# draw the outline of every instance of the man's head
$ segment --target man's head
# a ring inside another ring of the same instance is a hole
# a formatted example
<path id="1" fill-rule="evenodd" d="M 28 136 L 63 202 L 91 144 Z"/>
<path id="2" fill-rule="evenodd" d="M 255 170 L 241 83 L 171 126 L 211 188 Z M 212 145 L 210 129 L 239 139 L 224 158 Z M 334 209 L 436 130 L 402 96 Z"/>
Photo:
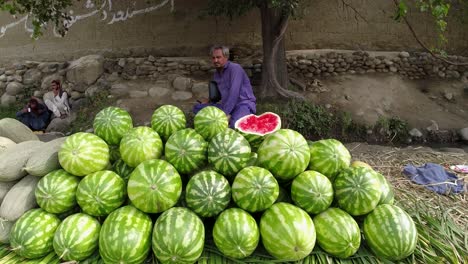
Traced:
<path id="1" fill-rule="evenodd" d="M 53 80 L 51 83 L 51 87 L 54 94 L 55 95 L 56 95 L 60 92 L 61 86 L 61 84 L 59 80 Z"/>
<path id="2" fill-rule="evenodd" d="M 210 53 L 214 67 L 218 69 L 222 69 L 227 62 L 229 57 L 229 48 L 224 46 L 214 46 L 210 49 Z"/>
<path id="3" fill-rule="evenodd" d="M 37 109 L 38 107 L 38 103 L 36 99 L 32 98 L 31 98 L 28 103 L 28 106 L 33 110 Z"/>

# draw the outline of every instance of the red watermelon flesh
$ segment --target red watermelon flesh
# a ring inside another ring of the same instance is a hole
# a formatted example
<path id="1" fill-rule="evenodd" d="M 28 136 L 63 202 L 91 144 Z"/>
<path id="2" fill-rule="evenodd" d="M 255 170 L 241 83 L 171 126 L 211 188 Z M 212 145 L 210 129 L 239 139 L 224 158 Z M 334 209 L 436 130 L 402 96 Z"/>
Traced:
<path id="1" fill-rule="evenodd" d="M 262 136 L 275 132 L 281 128 L 281 121 L 280 117 L 276 114 L 271 112 L 266 112 L 258 116 L 253 114 L 251 114 L 243 117 L 236 121 L 235 128 L 244 133 L 257 135 Z"/>

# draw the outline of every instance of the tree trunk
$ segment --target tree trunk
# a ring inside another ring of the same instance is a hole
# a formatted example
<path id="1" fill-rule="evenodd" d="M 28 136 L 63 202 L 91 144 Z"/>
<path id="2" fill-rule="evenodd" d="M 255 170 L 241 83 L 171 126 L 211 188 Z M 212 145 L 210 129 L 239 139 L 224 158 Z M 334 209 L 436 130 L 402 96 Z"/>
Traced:
<path id="1" fill-rule="evenodd" d="M 260 89 L 260 98 L 262 98 L 280 95 L 284 97 L 290 97 L 303 99 L 303 96 L 298 93 L 288 90 L 289 79 L 287 69 L 284 41 L 284 36 L 288 23 L 289 17 L 283 14 L 280 9 L 269 8 L 266 0 L 259 7 L 261 12 L 263 49 L 263 58 L 262 79 Z"/>

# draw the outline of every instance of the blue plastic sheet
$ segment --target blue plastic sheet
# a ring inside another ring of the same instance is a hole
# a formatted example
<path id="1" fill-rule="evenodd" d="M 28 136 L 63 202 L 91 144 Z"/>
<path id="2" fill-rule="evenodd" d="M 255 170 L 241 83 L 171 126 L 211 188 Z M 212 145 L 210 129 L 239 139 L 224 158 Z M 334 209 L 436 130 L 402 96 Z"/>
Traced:
<path id="1" fill-rule="evenodd" d="M 464 185 L 463 180 L 459 179 L 456 175 L 450 172 L 446 171 L 444 167 L 440 165 L 432 163 L 427 163 L 422 166 L 416 167 L 410 164 L 406 165 L 402 172 L 414 182 L 421 185 L 428 189 L 436 192 L 440 194 L 459 193 L 464 192 Z"/>

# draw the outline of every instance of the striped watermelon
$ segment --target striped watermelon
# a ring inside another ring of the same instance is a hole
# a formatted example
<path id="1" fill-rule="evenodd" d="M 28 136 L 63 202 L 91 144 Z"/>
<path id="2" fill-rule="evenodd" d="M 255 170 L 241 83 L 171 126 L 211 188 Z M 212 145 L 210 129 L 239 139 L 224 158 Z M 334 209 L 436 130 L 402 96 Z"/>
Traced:
<path id="1" fill-rule="evenodd" d="M 187 208 L 179 207 L 174 207 L 161 214 L 158 218 L 154 226 L 152 238 L 152 248 L 155 255 L 161 263 L 194 263 L 201 255 L 203 251 L 205 239 L 205 229 L 203 223 L 198 216 Z"/>
<path id="2" fill-rule="evenodd" d="M 335 192 L 335 197 L 338 203 L 339 207 L 354 216 L 364 215 L 372 211 L 378 205 L 382 192 L 381 184 L 378 176 L 369 169 L 364 167 L 349 167 L 349 168 L 342 170 L 338 175 L 333 183 L 333 185 Z"/>
<path id="3" fill-rule="evenodd" d="M 120 144 L 120 148 L 121 158 L 127 164 L 132 167 L 135 167 L 143 161 L 153 159 L 157 159 L 161 157 L 163 149 L 163 144 L 160 137 L 157 132 L 148 127 L 141 126 L 132 129 L 123 137 Z"/>
<path id="4" fill-rule="evenodd" d="M 411 217 L 403 210 L 395 205 L 385 204 L 376 207 L 374 211 L 367 215 L 364 220 L 363 231 L 365 239 L 370 248 L 376 255 L 393 261 L 397 261 L 405 258 L 412 254 L 416 247 L 418 234 L 416 227 Z"/>
<path id="5" fill-rule="evenodd" d="M 77 204 L 75 195 L 80 179 L 77 177 L 70 174 L 63 169 L 59 169 L 49 173 L 40 179 L 36 187 L 35 192 L 36 201 L 40 207 L 50 213 L 60 214 L 65 212 L 74 208 Z"/>
<path id="6" fill-rule="evenodd" d="M 199 111 L 194 118 L 194 129 L 208 142 L 217 134 L 224 131 L 228 128 L 228 120 L 226 114 L 220 109 L 216 107 L 212 106 L 207 106 Z"/>
<path id="7" fill-rule="evenodd" d="M 98 246 L 99 233 L 101 228 L 101 226 L 98 220 L 88 215 L 82 213 L 78 213 L 67 217 L 59 226 L 55 233 L 53 241 L 53 246 L 56 253 L 62 259 L 68 261 L 78 261 L 83 260 L 91 256 Z"/>
<path id="8" fill-rule="evenodd" d="M 260 233 L 256 221 L 250 214 L 243 210 L 238 208 L 231 208 L 222 212 L 217 218 L 213 228 L 213 236 L 216 247 L 226 256 L 232 258 L 241 259 L 250 256 L 256 248 L 259 242 Z"/>
<path id="9" fill-rule="evenodd" d="M 119 208 L 114 211 L 107 217 L 102 225 L 99 237 L 99 252 L 104 263 L 142 263 L 146 259 L 151 248 L 151 242 L 152 222 L 150 217 L 131 205 L 128 205 L 123 207 Z"/>
<path id="10" fill-rule="evenodd" d="M 360 247 L 361 239 L 361 233 L 358 225 L 354 218 L 344 211 L 338 208 L 328 208 L 326 211 L 322 212 L 314 217 L 313 220 L 315 227 L 317 238 L 317 242 L 320 247 L 328 253 L 339 258 L 347 258 L 355 254 Z"/>
<path id="11" fill-rule="evenodd" d="M 93 173 L 88 175 L 82 179 L 78 186 L 76 194 L 76 198 L 79 205 L 85 213 L 94 216 L 103 216 L 107 215 L 117 208 L 121 206 L 125 200 L 126 196 L 125 184 L 124 180 L 115 173 L 111 171 L 106 170 Z"/>
<path id="12" fill-rule="evenodd" d="M 162 105 L 153 112 L 151 120 L 151 125 L 152 129 L 158 133 L 165 143 L 171 135 L 177 131 L 186 128 L 186 119 L 185 115 L 183 111 L 177 107 L 172 105 Z"/>
<path id="13" fill-rule="evenodd" d="M 58 153 L 59 162 L 64 170 L 76 176 L 84 176 L 91 173 L 102 170 L 109 164 L 109 148 L 105 141 L 99 137 L 93 134 L 84 132 L 79 132 L 70 136 L 66 139 Z"/>
<path id="14" fill-rule="evenodd" d="M 227 207 L 231 198 L 231 189 L 228 180 L 217 172 L 208 170 L 209 171 L 203 171 L 198 173 L 191 178 L 187 184 L 185 195 L 187 206 L 200 216 L 205 217 L 209 217 L 217 215 Z"/>
<path id="15" fill-rule="evenodd" d="M 179 173 L 184 174 L 189 174 L 202 168 L 206 164 L 207 156 L 207 150 L 208 144 L 201 135 L 199 135 L 194 129 L 188 128 L 176 132 L 168 139 L 165 145 L 165 159 L 169 162 L 176 168 Z"/>
<path id="16" fill-rule="evenodd" d="M 387 180 L 383 175 L 377 172 L 372 170 L 377 176 L 379 178 L 381 185 L 382 190 L 382 194 L 380 200 L 379 199 L 379 204 L 393 204 L 394 202 L 394 192 L 392 187 Z"/>
<path id="17" fill-rule="evenodd" d="M 126 183 L 127 183 L 130 175 L 133 172 L 134 168 L 129 166 L 121 159 L 120 159 L 115 162 L 114 163 L 112 166 L 113 171 L 119 175 L 124 181 Z"/>
<path id="18" fill-rule="evenodd" d="M 28 211 L 17 220 L 12 229 L 10 235 L 10 245 L 13 251 L 19 255 L 26 258 L 31 259 L 42 257 L 53 251 L 53 240 L 54 234 L 60 223 L 60 220 L 53 214 L 49 213 L 42 209 L 33 209 Z"/>
<path id="19" fill-rule="evenodd" d="M 332 204 L 334 196 L 333 188 L 332 184 L 328 178 L 322 174 L 318 172 L 314 171 L 305 171 L 297 176 L 293 181 L 291 187 L 291 197 L 295 204 L 303 209 L 307 212 L 311 214 L 317 214 L 325 210 Z"/>
<path id="20" fill-rule="evenodd" d="M 261 167 L 268 169 L 278 180 L 285 181 L 291 180 L 306 169 L 309 163 L 310 157 L 309 147 L 304 137 L 298 132 L 288 129 L 281 129 L 267 136 L 257 151 L 258 157 L 257 163 Z"/>
<path id="21" fill-rule="evenodd" d="M 311 218 L 305 211 L 298 207 L 287 203 L 276 203 L 264 212 L 260 221 L 260 232 L 263 244 L 266 250 L 273 256 L 278 259 L 285 261 L 296 261 L 302 259 L 311 253 L 316 241 L 316 234 L 314 224 Z"/>
<path id="22" fill-rule="evenodd" d="M 109 145 L 109 151 L 110 157 L 109 159 L 111 163 L 112 163 L 120 159 L 121 159 L 121 157 L 119 147 L 121 146 L 117 145 Z"/>
<path id="23" fill-rule="evenodd" d="M 246 139 L 243 136 L 231 129 L 226 129 L 214 136 L 208 146 L 208 162 L 213 166 L 216 171 L 229 178 L 233 178 L 241 169 L 245 167 L 250 160 L 251 156 L 251 151 L 250 146 Z"/>
<path id="24" fill-rule="evenodd" d="M 157 213 L 162 212 L 170 208 L 176 204 L 181 194 L 182 188 L 182 181 L 180 176 L 176 169 L 169 163 L 163 160 L 147 160 L 138 165 L 131 174 L 128 183 L 128 195 L 133 205 L 144 212 L 151 213 Z"/>
<path id="25" fill-rule="evenodd" d="M 110 145 L 118 145 L 124 134 L 132 128 L 133 128 L 133 122 L 131 117 L 129 113 L 125 110 L 121 108 L 113 106 L 110 106 L 103 109 L 99 112 L 96 115 L 93 122 L 94 133 L 106 141 Z"/>
<path id="26" fill-rule="evenodd" d="M 274 204 L 279 194 L 279 186 L 277 181 L 269 171 L 263 168 L 252 166 L 242 169 L 236 176 L 232 185 L 232 197 L 237 206 L 249 212 L 257 212 L 265 210 Z"/>
<path id="27" fill-rule="evenodd" d="M 346 147 L 339 141 L 335 139 L 323 139 L 325 140 L 314 141 L 310 147 L 310 162 L 308 168 L 310 170 L 317 171 L 331 179 L 333 181 L 339 172 L 343 169 L 349 167 L 351 161 L 351 157 L 350 153 Z"/>

